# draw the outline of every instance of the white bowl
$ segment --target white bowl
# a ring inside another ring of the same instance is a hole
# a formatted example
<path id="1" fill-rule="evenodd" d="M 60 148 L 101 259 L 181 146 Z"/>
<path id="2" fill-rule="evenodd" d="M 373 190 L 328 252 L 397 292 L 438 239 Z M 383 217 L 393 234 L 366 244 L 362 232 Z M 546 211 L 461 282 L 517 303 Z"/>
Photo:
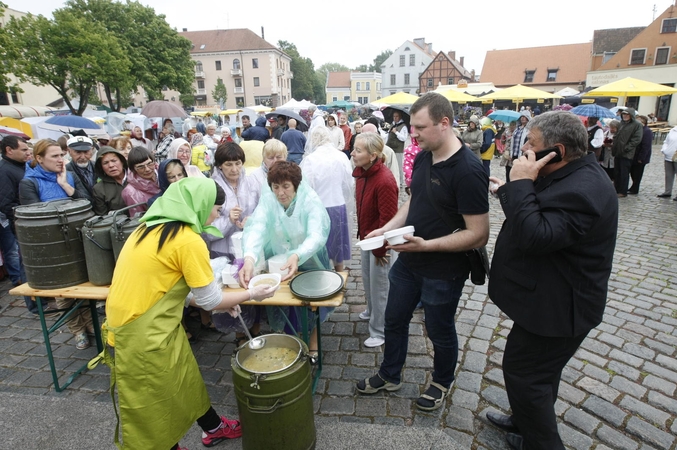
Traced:
<path id="1" fill-rule="evenodd" d="M 276 273 L 268 273 L 266 274 L 261 274 L 254 277 L 250 279 L 248 286 L 250 289 L 260 284 L 267 284 L 276 288 L 280 285 L 281 279 L 281 275 Z"/>
<path id="2" fill-rule="evenodd" d="M 390 245 L 396 245 L 403 244 L 408 241 L 404 237 L 404 235 L 413 235 L 415 229 L 413 225 L 404 227 L 389 231 L 383 234 L 385 238 Z"/>
<path id="3" fill-rule="evenodd" d="M 288 259 L 288 258 L 285 254 L 282 254 L 271 257 L 267 262 L 268 264 L 268 272 L 270 273 L 279 274 L 285 277 L 288 273 L 288 269 L 282 270 L 281 271 L 281 267 L 285 265 Z"/>
<path id="4" fill-rule="evenodd" d="M 384 236 L 378 236 L 366 239 L 365 239 L 354 244 L 359 247 L 364 251 L 374 250 L 380 248 L 384 245 Z"/>

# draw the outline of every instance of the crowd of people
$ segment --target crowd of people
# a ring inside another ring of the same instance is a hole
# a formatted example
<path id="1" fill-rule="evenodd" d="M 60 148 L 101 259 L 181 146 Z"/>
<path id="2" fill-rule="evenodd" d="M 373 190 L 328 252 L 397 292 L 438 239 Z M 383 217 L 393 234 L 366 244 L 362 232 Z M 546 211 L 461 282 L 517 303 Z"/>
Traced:
<path id="1" fill-rule="evenodd" d="M 497 196 L 507 218 L 497 238 L 489 286 L 489 297 L 515 322 L 506 344 L 503 368 L 512 416 L 488 413 L 488 421 L 509 432 L 506 438 L 512 448 L 562 449 L 554 409 L 561 371 L 591 329 L 601 322 L 615 242 L 619 197 L 638 193 L 645 164 L 649 163 L 652 141 L 647 118 L 621 108 L 618 120 L 582 119 L 564 110 L 535 115 L 526 109 L 510 124 L 473 115 L 459 132 L 449 100 L 433 92 L 420 97 L 407 113 L 396 111 L 385 127 L 379 117 L 361 118 L 351 126 L 346 112 L 326 115 L 312 107 L 307 132 L 300 132 L 296 118 L 241 117 L 242 130 L 198 121 L 197 127 L 176 131 L 171 120 L 166 120 L 156 142 L 145 138 L 140 127 L 104 143 L 79 135 L 37 141 L 31 150 L 23 139 L 8 136 L 2 140 L 2 249 L 15 285 L 25 280 L 14 232 L 13 206 L 70 198 L 90 199 L 94 213 L 101 216 L 128 207 L 128 215 L 141 215 L 142 225 L 131 235 L 118 260 L 106 307 L 104 360 L 115 371 L 124 440 L 144 447 L 175 448 L 194 420 L 203 430 L 202 443 L 207 446 L 242 435 L 239 422 L 218 415 L 211 405 L 189 344 L 196 339 L 184 328 L 187 306 L 198 308 L 203 329 L 235 333 L 238 347 L 246 341 L 245 332 L 258 336 L 264 319 L 274 332 L 300 334 L 300 307 L 264 308 L 239 303 L 272 297 L 275 290 L 263 285 L 240 291 L 221 290 L 209 260 L 223 257 L 240 268 L 237 275 L 243 288 L 270 257 L 282 257 L 286 281 L 302 270 L 323 269 L 342 271 L 351 256 L 351 238 L 368 239 L 410 224 L 416 229 L 404 243 L 361 252 L 366 308 L 358 317 L 369 322 L 365 347 L 383 347 L 383 359 L 376 374 L 357 382 L 356 391 L 361 394 L 398 390 L 402 387 L 401 372 L 407 356 L 408 330 L 414 309 L 422 306 L 434 354 L 431 381 L 415 405 L 426 412 L 441 408 L 454 381 L 459 349 L 454 315 L 472 264 L 466 254 L 487 244 L 489 233 L 489 192 Z M 89 309 L 82 309 L 67 322 L 78 349 L 87 348 L 93 331 Z M 666 189 L 659 197 L 670 197 L 674 178 L 677 135 L 673 130 L 664 143 Z M 148 364 L 167 368 L 151 387 L 143 368 Z M 505 168 L 505 180 L 490 175 L 490 164 L 496 156 Z M 229 319 L 249 309 L 248 331 Z M 312 361 L 318 355 L 317 329 L 312 330 L 309 346 Z M 171 423 L 149 420 L 175 409 Z M 316 313 L 324 322 L 333 310 L 321 307 Z M 408 199 L 398 206 L 401 188 L 407 189 Z M 35 313 L 35 304 L 26 298 L 27 308 Z"/>

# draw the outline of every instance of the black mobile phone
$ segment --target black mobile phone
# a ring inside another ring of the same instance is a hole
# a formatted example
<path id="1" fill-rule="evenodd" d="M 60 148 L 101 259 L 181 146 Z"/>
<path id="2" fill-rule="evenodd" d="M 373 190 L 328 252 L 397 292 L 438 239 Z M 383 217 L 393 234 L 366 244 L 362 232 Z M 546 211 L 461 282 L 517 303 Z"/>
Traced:
<path id="1" fill-rule="evenodd" d="M 535 153 L 536 160 L 539 160 L 552 152 L 556 152 L 556 156 L 547 163 L 547 164 L 551 164 L 556 163 L 562 161 L 561 151 L 560 151 L 559 147 L 554 146 L 556 147 L 550 147 Z"/>

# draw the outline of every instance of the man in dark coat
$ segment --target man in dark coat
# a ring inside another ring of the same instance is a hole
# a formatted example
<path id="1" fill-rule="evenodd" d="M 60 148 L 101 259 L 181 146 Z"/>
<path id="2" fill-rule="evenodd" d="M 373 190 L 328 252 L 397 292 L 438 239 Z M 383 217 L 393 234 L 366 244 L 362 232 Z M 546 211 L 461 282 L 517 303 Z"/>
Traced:
<path id="1" fill-rule="evenodd" d="M 66 169 L 74 174 L 80 181 L 85 190 L 86 198 L 91 201 L 93 192 L 92 189 L 96 181 L 96 177 L 93 163 L 91 160 L 93 148 L 93 142 L 89 137 L 83 136 L 73 136 L 67 140 L 68 151 L 72 161 L 66 165 Z"/>
<path id="2" fill-rule="evenodd" d="M 259 116 L 255 122 L 255 126 L 245 130 L 241 134 L 241 136 L 245 141 L 250 140 L 257 140 L 265 142 L 270 138 L 270 133 L 266 127 L 267 122 L 265 116 Z"/>
<path id="3" fill-rule="evenodd" d="M 509 184 L 491 177 L 499 186 L 497 193 L 506 218 L 496 242 L 490 275 L 489 290 L 490 299 L 515 322 L 508 337 L 503 358 L 503 370 L 512 416 L 488 412 L 487 419 L 499 427 L 511 432 L 505 437 L 512 449 L 565 450 L 558 432 L 554 408 L 562 370 L 589 332 L 602 321 L 615 246 L 618 217 L 618 203 L 615 192 L 593 154 L 587 154 L 587 131 L 577 116 L 565 111 L 553 111 L 536 116 L 528 125 L 529 138 L 523 149 L 525 155 L 514 161 Z M 538 161 L 535 155 L 542 150 L 548 154 Z M 561 161 L 557 158 L 553 148 L 561 153 Z"/>
<path id="4" fill-rule="evenodd" d="M 621 111 L 621 125 L 613 140 L 612 149 L 612 154 L 614 157 L 614 182 L 617 194 L 619 198 L 627 197 L 630 172 L 636 148 L 641 143 L 643 132 L 642 124 L 635 119 L 636 112 L 632 107 Z"/>

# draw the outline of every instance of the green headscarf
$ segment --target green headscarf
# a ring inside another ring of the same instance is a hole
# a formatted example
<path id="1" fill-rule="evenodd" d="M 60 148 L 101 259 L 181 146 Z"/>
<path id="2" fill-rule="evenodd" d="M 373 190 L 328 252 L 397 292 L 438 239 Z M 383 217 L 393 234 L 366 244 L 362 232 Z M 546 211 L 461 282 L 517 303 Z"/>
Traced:
<path id="1" fill-rule="evenodd" d="M 213 179 L 197 177 L 188 177 L 171 184 L 162 196 L 158 198 L 139 221 L 145 222 L 148 227 L 173 221 L 179 221 L 188 224 L 195 233 L 208 233 L 217 237 L 224 237 L 216 227 L 204 225 L 214 207 L 216 198 L 216 184 Z"/>

